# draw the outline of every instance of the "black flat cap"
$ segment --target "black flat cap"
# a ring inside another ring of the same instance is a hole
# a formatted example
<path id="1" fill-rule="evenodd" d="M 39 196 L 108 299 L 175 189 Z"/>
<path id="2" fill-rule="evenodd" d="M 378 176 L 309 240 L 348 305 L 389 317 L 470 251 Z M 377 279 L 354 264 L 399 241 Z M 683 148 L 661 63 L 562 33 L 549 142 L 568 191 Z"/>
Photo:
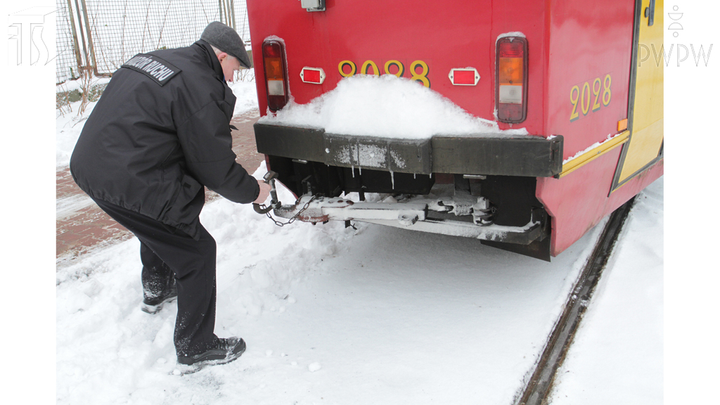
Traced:
<path id="1" fill-rule="evenodd" d="M 215 21 L 209 24 L 205 29 L 201 35 L 201 39 L 206 41 L 222 51 L 238 59 L 241 65 L 247 68 L 251 68 L 251 62 L 241 38 L 235 30 L 228 26 L 220 22 Z"/>

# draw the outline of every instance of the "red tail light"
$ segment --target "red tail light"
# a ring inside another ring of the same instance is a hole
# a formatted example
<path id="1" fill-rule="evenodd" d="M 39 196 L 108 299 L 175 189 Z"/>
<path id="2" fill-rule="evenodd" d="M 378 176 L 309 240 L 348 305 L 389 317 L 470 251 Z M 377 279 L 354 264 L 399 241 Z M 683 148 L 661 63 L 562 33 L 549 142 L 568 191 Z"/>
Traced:
<path id="1" fill-rule="evenodd" d="M 274 112 L 284 107 L 288 101 L 289 97 L 284 44 L 280 41 L 276 39 L 268 39 L 263 42 L 262 49 L 265 77 L 266 91 L 269 109 Z"/>
<path id="2" fill-rule="evenodd" d="M 527 109 L 527 68 L 528 64 L 527 57 L 527 41 L 525 37 L 510 36 L 499 38 L 497 42 L 496 79 L 496 99 L 499 122 L 512 123 L 520 123 L 526 119 Z"/>

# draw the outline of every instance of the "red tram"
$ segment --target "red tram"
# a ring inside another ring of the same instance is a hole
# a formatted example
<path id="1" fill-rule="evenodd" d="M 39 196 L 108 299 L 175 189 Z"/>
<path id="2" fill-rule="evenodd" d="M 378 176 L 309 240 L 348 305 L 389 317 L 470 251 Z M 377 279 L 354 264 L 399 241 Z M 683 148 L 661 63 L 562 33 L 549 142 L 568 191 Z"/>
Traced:
<path id="1" fill-rule="evenodd" d="M 546 260 L 562 252 L 605 217 L 663 174 L 663 66 L 645 55 L 653 50 L 659 53 L 663 43 L 663 0 L 583 2 L 563 0 L 496 2 L 485 0 L 457 0 L 452 2 L 356 0 L 247 0 L 261 120 L 255 126 L 257 147 L 279 179 L 299 198 L 294 206 L 274 206 L 276 215 L 309 221 L 346 220 L 366 221 L 415 230 L 478 238 L 484 243 Z M 281 110 L 310 103 L 335 90 L 342 81 L 359 74 L 370 75 L 390 74 L 419 82 L 472 115 L 492 122 L 498 129 L 487 133 L 446 133 L 441 129 L 424 138 L 402 138 L 389 133 L 382 137 L 332 132 L 321 127 L 289 124 L 272 119 Z M 365 202 L 364 193 L 390 194 L 395 198 L 379 202 Z M 353 202 L 340 197 L 357 191 L 361 201 Z"/>

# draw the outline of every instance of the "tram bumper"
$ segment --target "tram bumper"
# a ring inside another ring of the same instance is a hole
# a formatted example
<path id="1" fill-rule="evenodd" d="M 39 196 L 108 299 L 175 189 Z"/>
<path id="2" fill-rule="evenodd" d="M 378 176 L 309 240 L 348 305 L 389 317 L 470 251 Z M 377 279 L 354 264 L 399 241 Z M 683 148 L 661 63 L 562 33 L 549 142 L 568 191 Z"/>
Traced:
<path id="1" fill-rule="evenodd" d="M 551 177 L 559 175 L 562 169 L 562 157 L 563 137 L 513 136 L 498 134 L 445 135 L 439 134 L 427 139 L 407 139 L 350 135 L 328 133 L 321 129 L 256 123 L 254 127 L 258 152 L 269 155 L 323 163 L 330 166 L 391 171 L 389 172 L 431 175 L 437 173 L 476 175 L 493 175 L 535 177 Z"/>

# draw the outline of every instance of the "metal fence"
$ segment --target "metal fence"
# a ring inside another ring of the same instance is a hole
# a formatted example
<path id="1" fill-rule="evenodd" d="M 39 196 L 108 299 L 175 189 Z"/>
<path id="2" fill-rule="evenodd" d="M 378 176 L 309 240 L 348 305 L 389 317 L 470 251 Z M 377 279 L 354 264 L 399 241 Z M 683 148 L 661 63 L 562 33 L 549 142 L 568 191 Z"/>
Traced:
<path id="1" fill-rule="evenodd" d="M 160 49 L 188 46 L 197 40 L 207 24 L 213 21 L 221 21 L 236 29 L 247 45 L 250 39 L 245 0 L 57 0 L 56 41 L 57 53 L 56 66 L 56 82 L 60 83 L 80 76 L 81 72 L 88 70 L 99 76 L 111 74 L 123 63 L 135 54 Z"/>

